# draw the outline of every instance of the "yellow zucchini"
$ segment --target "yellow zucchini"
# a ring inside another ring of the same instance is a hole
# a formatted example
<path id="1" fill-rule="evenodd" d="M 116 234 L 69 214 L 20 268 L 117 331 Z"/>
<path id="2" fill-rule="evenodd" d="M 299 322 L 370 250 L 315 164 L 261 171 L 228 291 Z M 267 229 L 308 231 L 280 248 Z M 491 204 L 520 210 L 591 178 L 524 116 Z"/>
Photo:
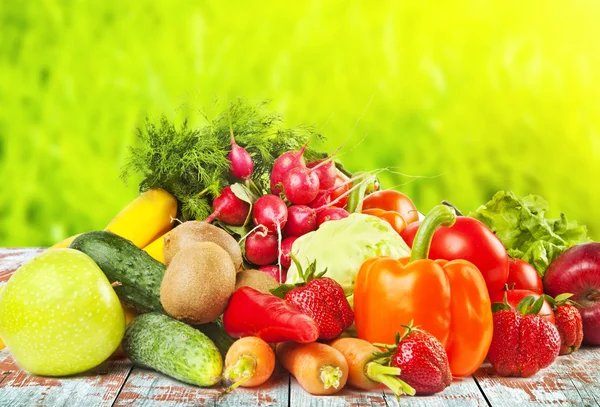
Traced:
<path id="1" fill-rule="evenodd" d="M 57 243 L 50 247 L 50 249 L 63 248 L 68 248 L 71 242 L 81 234 L 77 234 L 77 235 L 72 236 L 61 241 Z"/>
<path id="2" fill-rule="evenodd" d="M 164 264 L 164 243 L 166 236 L 171 232 L 169 231 L 156 239 L 151 243 L 147 246 L 142 249 L 145 251 L 158 261 Z"/>
<path id="3" fill-rule="evenodd" d="M 154 189 L 143 193 L 120 212 L 108 225 L 105 230 L 114 233 L 131 241 L 138 247 L 143 248 L 171 229 L 177 213 L 177 200 L 169 193 L 161 189 Z"/>

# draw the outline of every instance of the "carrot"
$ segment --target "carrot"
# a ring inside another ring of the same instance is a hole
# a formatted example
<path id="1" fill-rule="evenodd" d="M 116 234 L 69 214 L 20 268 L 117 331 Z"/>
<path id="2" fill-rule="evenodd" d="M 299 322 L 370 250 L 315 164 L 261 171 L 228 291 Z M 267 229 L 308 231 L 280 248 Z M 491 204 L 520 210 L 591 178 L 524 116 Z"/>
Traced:
<path id="1" fill-rule="evenodd" d="M 382 351 L 367 341 L 360 339 L 347 337 L 336 339 L 329 344 L 341 353 L 347 361 L 349 368 L 349 373 L 348 382 L 354 387 L 359 389 L 370 390 L 378 388 L 383 384 L 392 390 L 397 397 L 403 394 L 414 395 L 415 391 L 412 387 L 399 378 L 401 372 L 400 368 L 382 365 L 382 360 L 377 359 L 377 354 Z"/>
<path id="2" fill-rule="evenodd" d="M 233 382 L 224 392 L 229 393 L 238 386 L 247 387 L 253 387 L 261 385 L 269 379 L 275 367 L 275 355 L 270 345 L 260 338 L 249 336 L 240 339 L 233 343 L 227 352 L 225 360 L 225 370 L 223 376 L 226 383 Z"/>
<path id="3" fill-rule="evenodd" d="M 323 395 L 334 394 L 343 388 L 348 378 L 348 365 L 344 357 L 340 352 L 328 345 L 316 342 L 304 344 L 292 342 L 286 342 L 278 345 L 276 351 L 278 359 L 285 369 L 289 371 L 306 391 L 314 395 Z"/>

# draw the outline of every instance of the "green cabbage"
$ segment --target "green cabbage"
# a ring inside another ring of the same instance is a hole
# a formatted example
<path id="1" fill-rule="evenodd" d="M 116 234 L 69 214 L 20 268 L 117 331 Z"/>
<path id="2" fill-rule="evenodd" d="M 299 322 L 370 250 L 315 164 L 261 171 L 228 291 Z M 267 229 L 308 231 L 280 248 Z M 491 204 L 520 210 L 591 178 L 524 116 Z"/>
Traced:
<path id="1" fill-rule="evenodd" d="M 312 261 L 316 261 L 317 272 L 327 269 L 325 276 L 335 279 L 343 288 L 347 296 L 352 295 L 354 283 L 360 266 L 368 259 L 377 256 L 390 256 L 394 258 L 406 257 L 410 255 L 410 249 L 394 229 L 386 222 L 374 216 L 361 214 L 352 214 L 348 217 L 340 220 L 325 222 L 320 228 L 297 239 L 293 244 L 292 251 L 304 270 Z M 293 284 L 301 282 L 296 266 L 292 264 L 288 271 L 286 283 Z"/>

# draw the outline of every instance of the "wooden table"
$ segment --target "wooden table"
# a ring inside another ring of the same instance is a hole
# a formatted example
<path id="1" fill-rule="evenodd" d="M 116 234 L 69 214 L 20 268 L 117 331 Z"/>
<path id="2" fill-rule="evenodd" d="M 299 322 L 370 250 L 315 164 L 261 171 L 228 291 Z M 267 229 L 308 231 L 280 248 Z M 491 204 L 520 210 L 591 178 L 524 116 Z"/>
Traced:
<path id="1" fill-rule="evenodd" d="M 398 403 L 392 394 L 384 392 L 361 392 L 345 389 L 336 396 L 318 397 L 308 395 L 286 372 L 278 369 L 270 381 L 255 389 L 238 389 L 232 394 L 220 398 L 219 388 L 204 389 L 183 384 L 158 373 L 132 366 L 128 360 L 108 361 L 87 373 L 68 378 L 48 378 L 31 376 L 20 369 L 6 349 L 0 352 L 0 407 L 27 406 L 159 406 L 163 407 L 192 406 L 319 406 L 327 407 L 350 406 L 534 406 L 542 405 L 600 406 L 600 348 L 584 348 L 572 355 L 562 356 L 550 367 L 527 379 L 515 378 L 501 378 L 493 375 L 488 364 L 483 366 L 471 377 L 456 381 L 442 393 L 428 397 L 403 397 Z M 0 249 L 0 285 L 6 282 L 12 273 L 25 261 L 40 253 L 42 249 Z"/>

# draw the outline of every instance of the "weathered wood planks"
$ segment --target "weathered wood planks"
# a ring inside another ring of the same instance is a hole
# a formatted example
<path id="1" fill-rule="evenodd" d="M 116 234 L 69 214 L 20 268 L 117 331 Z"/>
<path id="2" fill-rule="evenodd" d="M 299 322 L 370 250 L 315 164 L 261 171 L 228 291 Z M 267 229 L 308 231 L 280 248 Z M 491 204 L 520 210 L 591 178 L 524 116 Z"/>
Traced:
<path id="1" fill-rule="evenodd" d="M 187 385 L 152 371 L 135 367 L 123 387 L 119 396 L 114 405 L 116 407 L 138 406 L 143 407 L 163 407 L 238 406 L 242 407 L 259 406 L 288 406 L 289 382 L 289 375 L 280 369 L 276 371 L 271 379 L 261 386 L 251 389 L 238 388 L 232 393 L 223 395 L 220 387 L 206 389 Z"/>
<path id="2" fill-rule="evenodd" d="M 0 406 L 5 407 L 62 406 L 89 406 L 108 407 L 112 406 L 131 369 L 131 363 L 125 359 L 108 361 L 84 374 L 65 378 L 50 378 L 30 375 L 19 368 L 6 348 L 0 352 Z"/>
<path id="3" fill-rule="evenodd" d="M 600 375 L 597 370 L 600 365 L 600 349 L 584 348 L 571 355 L 561 356 L 548 368 L 541 371 L 529 378 L 504 378 L 494 375 L 490 365 L 485 363 L 474 375 L 484 393 L 492 406 L 516 405 L 521 406 L 563 405 L 586 406 L 600 406 Z"/>
<path id="4" fill-rule="evenodd" d="M 44 249 L 0 249 L 0 286 L 7 282 L 14 272 L 19 267 L 24 263 L 43 251 Z"/>
<path id="5" fill-rule="evenodd" d="M 485 399 L 472 377 L 461 379 L 455 379 L 451 386 L 435 396 L 423 397 L 401 397 L 399 402 L 391 392 L 386 391 L 370 392 L 358 391 L 348 387 L 344 388 L 341 392 L 333 396 L 313 396 L 304 391 L 300 385 L 292 377 L 290 388 L 290 406 L 315 407 L 355 407 L 379 406 L 386 407 L 399 406 L 432 407 L 445 406 L 452 407 L 487 406 Z"/>

